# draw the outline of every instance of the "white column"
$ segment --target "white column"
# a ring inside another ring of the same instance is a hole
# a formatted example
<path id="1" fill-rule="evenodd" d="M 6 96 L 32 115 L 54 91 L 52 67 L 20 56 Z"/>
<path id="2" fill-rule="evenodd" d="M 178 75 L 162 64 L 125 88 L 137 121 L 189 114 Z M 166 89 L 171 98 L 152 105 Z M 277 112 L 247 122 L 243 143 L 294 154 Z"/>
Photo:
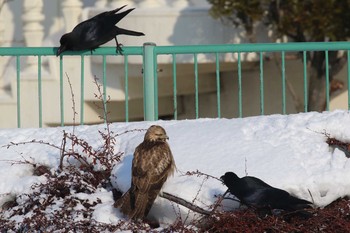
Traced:
<path id="1" fill-rule="evenodd" d="M 23 14 L 22 18 L 23 22 L 23 32 L 25 43 L 27 47 L 41 47 L 44 35 L 44 28 L 41 23 L 44 19 L 44 14 L 42 13 L 43 7 L 43 0 L 24 0 L 23 9 Z M 36 57 L 27 57 L 27 64 L 26 71 L 37 71 L 37 61 Z"/>
<path id="2" fill-rule="evenodd" d="M 1 48 L 4 44 L 4 39 L 5 27 L 3 17 L 4 19 L 3 13 L 4 15 L 3 11 L 0 11 L 0 46 Z M 4 87 L 3 86 L 3 77 L 2 77 L 4 69 L 4 57 L 2 56 L 0 56 L 0 88 Z M 4 0 L 0 0 L 0 1 L 1 6 L 4 2 Z"/>
<path id="3" fill-rule="evenodd" d="M 127 7 L 134 7 L 137 3 L 136 4 L 135 0 L 111 0 L 110 3 L 110 7 L 114 9 L 117 8 L 121 7 L 125 5 L 127 5 Z"/>
<path id="4" fill-rule="evenodd" d="M 95 5 L 95 7 L 100 8 L 105 8 L 107 6 L 107 2 L 109 1 L 106 0 L 96 0 Z"/>
<path id="5" fill-rule="evenodd" d="M 189 6 L 190 5 L 188 0 L 176 0 L 172 1 L 172 6 L 179 8 L 184 8 Z"/>
<path id="6" fill-rule="evenodd" d="M 167 0 L 141 0 L 139 4 L 140 7 L 143 8 L 152 8 L 165 6 L 169 5 L 167 4 Z"/>
<path id="7" fill-rule="evenodd" d="M 81 21 L 80 18 L 82 12 L 82 8 L 83 4 L 81 0 L 63 0 L 62 3 L 62 11 L 65 22 L 66 27 L 64 31 L 69 32 Z"/>
<path id="8" fill-rule="evenodd" d="M 0 48 L 3 44 L 4 40 L 4 33 L 5 29 L 4 20 L 3 21 L 4 15 L 3 11 L 4 10 L 0 11 Z M 4 0 L 0 0 L 0 6 L 3 6 L 4 2 Z"/>

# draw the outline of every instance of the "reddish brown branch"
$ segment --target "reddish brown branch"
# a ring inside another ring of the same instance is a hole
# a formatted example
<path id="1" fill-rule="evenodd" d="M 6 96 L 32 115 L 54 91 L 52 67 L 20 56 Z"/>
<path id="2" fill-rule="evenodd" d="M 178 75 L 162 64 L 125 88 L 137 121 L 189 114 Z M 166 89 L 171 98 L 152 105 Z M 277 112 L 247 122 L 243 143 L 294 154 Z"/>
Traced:
<path id="1" fill-rule="evenodd" d="M 211 213 L 211 211 L 206 210 L 198 206 L 194 205 L 194 204 L 183 199 L 174 195 L 170 194 L 166 192 L 162 192 L 159 196 L 168 200 L 174 202 L 187 208 L 195 212 L 205 215 L 210 215 Z"/>

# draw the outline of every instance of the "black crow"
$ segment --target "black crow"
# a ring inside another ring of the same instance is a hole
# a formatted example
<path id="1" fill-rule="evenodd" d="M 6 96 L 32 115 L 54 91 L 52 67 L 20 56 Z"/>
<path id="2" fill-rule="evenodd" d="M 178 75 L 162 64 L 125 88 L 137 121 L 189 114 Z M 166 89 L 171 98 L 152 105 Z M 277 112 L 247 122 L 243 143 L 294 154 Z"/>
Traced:
<path id="1" fill-rule="evenodd" d="M 312 203 L 306 200 L 300 199 L 296 197 L 291 196 L 288 192 L 271 186 L 256 177 L 248 176 L 240 178 L 233 172 L 226 172 L 225 175 L 221 176 L 221 179 L 228 188 L 230 193 L 239 199 L 242 204 L 259 209 L 267 208 L 274 209 L 278 209 L 288 211 L 292 211 L 304 209 L 309 208 Z"/>
<path id="2" fill-rule="evenodd" d="M 133 8 L 117 14 L 115 14 L 127 5 L 121 7 L 111 11 L 107 11 L 99 14 L 90 19 L 87 20 L 80 23 L 69 33 L 63 35 L 60 40 L 60 46 L 57 51 L 57 57 L 63 52 L 69 50 L 77 51 L 78 50 L 93 50 L 105 43 L 115 38 L 116 44 L 116 50 L 122 54 L 122 49 L 120 45 L 117 40 L 117 35 L 121 34 L 135 36 L 141 36 L 145 33 L 133 31 L 121 28 L 114 25 L 117 23 L 135 8 Z"/>

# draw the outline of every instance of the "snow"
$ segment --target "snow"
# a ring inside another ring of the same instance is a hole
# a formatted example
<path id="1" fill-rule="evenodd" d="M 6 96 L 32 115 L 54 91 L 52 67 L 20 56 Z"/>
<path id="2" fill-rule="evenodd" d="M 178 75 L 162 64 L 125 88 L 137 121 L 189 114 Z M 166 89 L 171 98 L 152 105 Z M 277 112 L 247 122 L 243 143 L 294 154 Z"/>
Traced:
<path id="1" fill-rule="evenodd" d="M 350 195 L 350 162 L 342 151 L 329 147 L 324 133 L 343 141 L 350 142 L 350 116 L 348 111 L 340 111 L 317 113 L 313 112 L 290 115 L 279 115 L 261 116 L 236 119 L 207 119 L 172 121 L 116 123 L 110 125 L 112 131 L 116 133 L 128 132 L 118 136 L 115 151 L 124 152 L 123 160 L 115 166 L 113 173 L 114 179 L 112 183 L 124 192 L 130 187 L 131 165 L 134 149 L 143 139 L 145 131 L 150 125 L 157 124 L 163 126 L 169 137 L 169 143 L 173 153 L 177 167 L 175 175 L 169 179 L 163 187 L 163 191 L 173 194 L 194 203 L 203 208 L 207 208 L 216 201 L 216 196 L 224 193 L 227 189 L 220 181 L 195 175 L 189 176 L 184 174 L 188 171 L 199 171 L 219 178 L 223 174 L 228 171 L 233 171 L 239 176 L 248 175 L 258 177 L 273 186 L 283 189 L 300 198 L 313 201 L 316 206 L 322 207 L 341 197 Z M 0 130 L 0 206 L 12 196 L 28 192 L 31 186 L 36 183 L 45 182 L 45 178 L 41 176 L 34 176 L 32 166 L 14 162 L 25 160 L 46 165 L 53 169 L 57 169 L 60 154 L 58 149 L 38 143 L 32 143 L 6 148 L 12 142 L 20 142 L 34 140 L 42 140 L 60 146 L 64 129 L 67 133 L 72 131 L 73 127 L 59 127 L 39 129 L 12 129 Z M 112 194 L 101 188 L 98 193 L 89 198 L 93 201 L 99 198 L 102 202 L 94 207 L 93 217 L 96 221 L 107 223 L 116 223 L 123 217 L 118 210 L 114 208 Z M 186 208 L 171 203 L 167 200 L 159 197 L 154 204 L 150 214 L 162 223 L 172 223 L 180 214 L 185 217 L 191 215 Z M 86 139 L 93 148 L 98 148 L 104 143 L 98 134 L 98 130 L 104 131 L 105 124 L 89 126 L 78 126 L 74 129 L 77 136 Z M 231 205 L 226 200 L 227 208 Z"/>

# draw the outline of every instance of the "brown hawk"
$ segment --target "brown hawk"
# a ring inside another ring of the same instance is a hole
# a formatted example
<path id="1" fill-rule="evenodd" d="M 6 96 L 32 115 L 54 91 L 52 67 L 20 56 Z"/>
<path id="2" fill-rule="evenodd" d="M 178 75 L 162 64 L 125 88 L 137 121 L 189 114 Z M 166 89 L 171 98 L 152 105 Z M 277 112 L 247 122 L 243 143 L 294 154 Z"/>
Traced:
<path id="1" fill-rule="evenodd" d="M 136 147 L 132 164 L 132 170 L 131 187 L 120 199 L 115 202 L 114 206 L 120 209 L 122 213 L 126 215 L 130 219 L 143 219 L 148 215 L 153 203 L 160 191 L 163 185 L 169 176 L 173 174 L 176 167 L 174 159 L 167 141 L 168 137 L 164 129 L 160 126 L 156 125 L 152 125 L 147 131 L 144 137 L 144 141 Z"/>

